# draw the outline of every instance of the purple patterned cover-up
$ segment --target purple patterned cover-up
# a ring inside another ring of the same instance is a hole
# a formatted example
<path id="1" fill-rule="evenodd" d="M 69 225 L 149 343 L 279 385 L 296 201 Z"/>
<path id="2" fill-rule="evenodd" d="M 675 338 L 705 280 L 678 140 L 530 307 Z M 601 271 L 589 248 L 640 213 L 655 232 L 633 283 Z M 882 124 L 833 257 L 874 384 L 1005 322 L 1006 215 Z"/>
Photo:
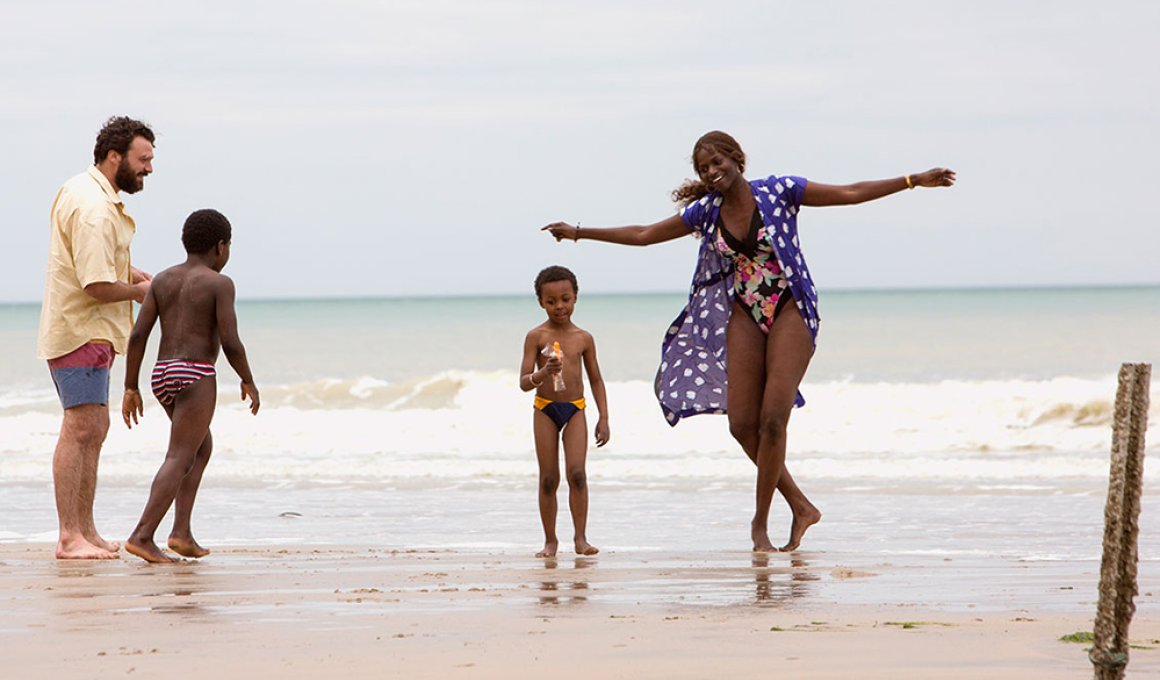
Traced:
<path id="1" fill-rule="evenodd" d="M 733 264 L 714 247 L 721 201 L 720 193 L 711 193 L 686 207 L 681 214 L 684 221 L 702 240 L 687 304 L 668 329 L 662 344 L 662 359 L 653 387 L 669 425 L 675 425 L 681 418 L 706 413 L 724 414 L 727 408 L 726 331 L 733 299 Z M 817 292 L 800 250 L 796 221 L 807 179 L 795 176 L 772 176 L 749 182 L 764 224 L 760 238 L 771 243 L 793 298 L 816 344 L 818 328 Z M 805 403 L 799 390 L 794 404 L 799 407 Z"/>

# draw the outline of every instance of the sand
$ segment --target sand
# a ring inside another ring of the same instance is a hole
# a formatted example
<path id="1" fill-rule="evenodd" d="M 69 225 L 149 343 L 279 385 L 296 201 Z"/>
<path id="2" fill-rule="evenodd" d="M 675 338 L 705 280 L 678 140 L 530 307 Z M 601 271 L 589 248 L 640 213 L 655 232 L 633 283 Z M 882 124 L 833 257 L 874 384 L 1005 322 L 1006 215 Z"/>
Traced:
<path id="1" fill-rule="evenodd" d="M 787 678 L 1091 678 L 1084 645 L 1059 641 L 1061 636 L 1092 629 L 1096 564 L 921 558 L 883 563 L 856 553 L 801 553 L 763 557 L 745 553 L 606 553 L 590 559 L 566 554 L 548 562 L 523 555 L 421 550 L 403 551 L 354 546 L 221 548 L 199 562 L 151 566 L 129 556 L 111 562 L 57 562 L 48 544 L 0 544 L 2 678 L 151 678 L 180 673 L 216 678 L 573 678 L 744 678 L 770 675 Z M 1133 648 L 1128 677 L 1158 677 L 1160 668 L 1160 599 L 1143 586 L 1132 628 Z M 1144 564 L 1141 583 L 1155 575 L 1155 565 Z"/>

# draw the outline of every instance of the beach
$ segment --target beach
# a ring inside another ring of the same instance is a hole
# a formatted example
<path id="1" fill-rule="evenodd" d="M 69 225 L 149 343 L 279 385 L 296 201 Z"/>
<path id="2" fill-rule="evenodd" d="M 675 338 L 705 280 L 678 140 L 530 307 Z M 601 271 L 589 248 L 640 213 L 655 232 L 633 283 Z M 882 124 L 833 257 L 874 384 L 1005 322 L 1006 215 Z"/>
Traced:
<path id="1" fill-rule="evenodd" d="M 823 295 L 819 351 L 801 389 L 808 403 L 791 418 L 788 467 L 824 516 L 795 553 L 760 556 L 747 551 L 755 471 L 729 436 L 726 418 L 706 416 L 667 426 L 651 392 L 661 334 L 682 303 L 681 295 L 585 296 L 574 319 L 595 335 L 610 399 L 612 441 L 589 451 L 589 538 L 602 552 L 592 559 L 572 555 L 566 488 L 559 490 L 561 554 L 549 562 L 531 557 L 541 545 L 529 395 L 515 387 L 522 335 L 543 316 L 530 295 L 491 298 L 240 302 L 239 319 L 264 404 L 255 418 L 238 399 L 236 379 L 221 361 L 214 450 L 194 515 L 194 532 L 212 554 L 200 561 L 154 567 L 129 556 L 101 563 L 57 562 L 50 458 L 61 416 L 43 364 L 34 360 L 36 305 L 0 305 L 0 337 L 11 350 L 0 365 L 0 598 L 5 677 L 148 677 L 189 670 L 221 677 L 529 677 L 533 675 L 701 678 L 779 672 L 794 678 L 1081 677 L 1091 672 L 1084 645 L 1059 640 L 1093 627 L 1118 362 L 1158 360 L 1160 288 L 835 293 Z M 168 421 L 150 399 L 142 423 L 130 431 L 115 418 L 101 460 L 95 521 L 107 538 L 123 541 L 137 521 L 165 447 Z M 1131 677 L 1149 677 L 1160 664 L 1160 467 L 1145 464 Z M 770 524 L 775 544 L 784 541 L 790 516 L 775 498 Z M 1090 323 L 1075 324 L 1076 301 L 1096 315 Z M 117 359 L 112 395 L 116 407 L 124 362 Z M 1154 388 L 1150 418 L 1154 434 L 1160 407 Z"/>
<path id="2" fill-rule="evenodd" d="M 1059 639 L 1090 628 L 1094 576 L 1090 564 L 1021 564 L 928 557 L 887 564 L 850 554 L 802 553 L 783 555 L 699 551 L 536 560 L 524 555 L 356 547 L 222 549 L 204 561 L 157 567 L 128 560 L 94 563 L 55 563 L 46 544 L 0 550 L 0 587 L 4 605 L 5 678 L 154 677 L 184 671 L 217 677 L 322 678 L 564 677 L 667 678 L 752 677 L 770 672 L 796 678 L 1051 678 L 1082 677 L 1091 671 L 1084 645 Z M 1140 595 L 1128 677 L 1148 677 L 1160 670 L 1160 627 L 1156 593 Z"/>

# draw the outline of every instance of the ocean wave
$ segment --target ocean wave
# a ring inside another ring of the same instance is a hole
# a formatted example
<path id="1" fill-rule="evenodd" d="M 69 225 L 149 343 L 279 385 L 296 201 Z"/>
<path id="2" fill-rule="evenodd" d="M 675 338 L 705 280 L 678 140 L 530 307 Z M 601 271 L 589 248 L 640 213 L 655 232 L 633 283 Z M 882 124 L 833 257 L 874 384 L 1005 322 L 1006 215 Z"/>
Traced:
<path id="1" fill-rule="evenodd" d="M 466 374 L 448 372 L 432 376 L 393 383 L 365 376 L 353 379 L 322 379 L 285 385 L 276 385 L 262 388 L 263 401 L 268 405 L 312 409 L 376 408 L 388 411 L 415 409 L 435 410 L 455 408 L 456 398 L 469 378 Z"/>
<path id="2" fill-rule="evenodd" d="M 794 413 L 790 429 L 789 464 L 795 474 L 839 480 L 963 480 L 978 485 L 1001 483 L 1038 484 L 1036 480 L 1091 479 L 1106 474 L 1116 382 L 1111 377 L 1100 380 L 1065 378 L 1041 381 L 947 381 L 935 383 L 807 383 L 803 388 L 808 404 Z M 216 472 L 241 480 L 321 483 L 327 480 L 502 480 L 534 473 L 531 394 L 519 391 L 515 372 L 449 371 L 394 384 L 368 377 L 263 386 L 263 410 L 252 417 L 232 385 L 223 385 L 214 421 Z M 610 479 L 687 481 L 691 483 L 729 483 L 751 477 L 753 468 L 729 435 L 726 417 L 705 416 L 688 419 L 671 429 L 662 416 L 648 381 L 609 382 L 607 386 L 612 441 L 603 449 L 590 448 L 591 472 Z M 59 408 L 42 407 L 42 399 L 27 396 L 24 407 L 10 404 L 0 415 L 0 479 L 13 482 L 51 479 L 51 454 L 60 424 Z M 158 405 L 148 403 L 141 425 L 127 431 L 116 416 L 102 458 L 102 475 L 133 477 L 154 473 L 168 438 L 168 421 Z M 595 400 L 589 399 L 589 429 L 595 423 Z M 1156 421 L 1160 400 L 1152 400 L 1151 420 Z"/>

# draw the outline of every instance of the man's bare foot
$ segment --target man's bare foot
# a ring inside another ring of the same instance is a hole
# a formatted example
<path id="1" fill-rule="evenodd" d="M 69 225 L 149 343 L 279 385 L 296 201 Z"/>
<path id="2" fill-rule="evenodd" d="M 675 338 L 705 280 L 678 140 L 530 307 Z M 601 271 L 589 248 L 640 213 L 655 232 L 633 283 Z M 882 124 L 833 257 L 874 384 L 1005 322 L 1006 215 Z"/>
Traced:
<path id="1" fill-rule="evenodd" d="M 175 552 L 180 555 L 191 558 L 200 558 L 210 554 L 211 551 L 200 546 L 192 536 L 186 538 L 170 536 L 167 543 L 168 547 Z"/>
<path id="2" fill-rule="evenodd" d="M 599 554 L 599 549 L 596 547 L 590 544 L 584 539 L 575 539 L 575 551 L 577 555 L 588 556 Z"/>
<path id="3" fill-rule="evenodd" d="M 535 554 L 535 557 L 540 558 L 550 558 L 556 556 L 558 548 L 558 541 L 546 541 L 543 549 Z"/>
<path id="4" fill-rule="evenodd" d="M 811 505 L 808 510 L 798 513 L 794 513 L 792 521 L 789 542 L 779 550 L 783 552 L 792 552 L 798 548 L 807 529 L 813 525 L 819 522 L 822 516 L 819 510 L 815 507 Z"/>
<path id="5" fill-rule="evenodd" d="M 119 551 L 121 547 L 120 543 L 113 541 L 108 541 L 104 539 L 98 534 L 95 533 L 90 536 L 86 536 L 87 541 L 92 544 L 107 551 L 115 553 Z"/>
<path id="6" fill-rule="evenodd" d="M 767 528 L 751 525 L 751 535 L 753 543 L 753 552 L 764 553 L 777 552 L 778 550 L 773 545 L 768 536 Z"/>
<path id="7" fill-rule="evenodd" d="M 131 538 L 126 541 L 125 547 L 126 551 L 143 559 L 151 563 L 167 563 L 180 562 L 181 560 L 164 553 L 153 541 L 145 542 L 138 542 Z"/>
<path id="8" fill-rule="evenodd" d="M 116 559 L 120 557 L 118 552 L 105 549 L 95 545 L 82 538 L 78 539 L 63 540 L 58 543 L 55 553 L 56 559 L 70 559 L 91 560 Z"/>

